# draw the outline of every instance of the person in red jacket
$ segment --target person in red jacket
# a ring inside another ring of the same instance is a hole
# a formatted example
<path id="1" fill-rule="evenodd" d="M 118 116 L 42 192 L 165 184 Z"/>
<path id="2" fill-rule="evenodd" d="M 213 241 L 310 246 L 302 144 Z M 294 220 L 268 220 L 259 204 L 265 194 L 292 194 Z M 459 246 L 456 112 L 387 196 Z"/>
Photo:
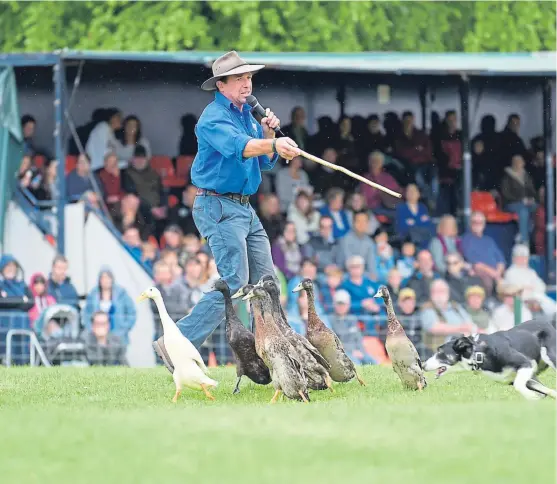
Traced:
<path id="1" fill-rule="evenodd" d="M 34 327 L 35 322 L 39 317 L 44 309 L 57 303 L 56 300 L 53 296 L 47 294 L 46 289 L 46 277 L 40 273 L 36 273 L 31 276 L 30 283 L 30 288 L 33 295 L 35 304 L 28 312 L 29 319 L 32 327 Z"/>

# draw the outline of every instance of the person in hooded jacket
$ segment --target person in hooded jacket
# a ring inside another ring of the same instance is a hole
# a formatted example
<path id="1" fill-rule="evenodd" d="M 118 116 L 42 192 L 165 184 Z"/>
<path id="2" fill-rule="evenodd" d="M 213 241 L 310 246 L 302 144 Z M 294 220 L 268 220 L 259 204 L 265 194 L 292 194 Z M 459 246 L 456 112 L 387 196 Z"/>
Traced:
<path id="1" fill-rule="evenodd" d="M 51 273 L 48 280 L 47 287 L 47 291 L 49 295 L 53 296 L 57 303 L 70 305 L 79 310 L 79 296 L 76 289 L 67 274 L 68 272 L 68 260 L 62 255 L 57 255 L 54 259 L 52 264 Z"/>
<path id="2" fill-rule="evenodd" d="M 128 343 L 128 334 L 134 325 L 136 320 L 136 309 L 133 301 L 125 290 L 125 289 L 115 283 L 113 272 L 107 267 L 103 267 L 99 273 L 98 284 L 87 296 L 85 307 L 82 312 L 82 319 L 83 325 L 87 330 L 91 329 L 92 316 L 97 311 L 102 311 L 108 314 L 110 318 L 110 330 L 114 335 L 118 336 L 126 347 Z"/>
<path id="3" fill-rule="evenodd" d="M 41 314 L 43 310 L 52 305 L 56 304 L 56 298 L 46 293 L 46 277 L 41 273 L 36 273 L 31 276 L 30 283 L 30 289 L 33 295 L 35 305 L 28 311 L 31 327 L 34 327 L 36 321 Z"/>

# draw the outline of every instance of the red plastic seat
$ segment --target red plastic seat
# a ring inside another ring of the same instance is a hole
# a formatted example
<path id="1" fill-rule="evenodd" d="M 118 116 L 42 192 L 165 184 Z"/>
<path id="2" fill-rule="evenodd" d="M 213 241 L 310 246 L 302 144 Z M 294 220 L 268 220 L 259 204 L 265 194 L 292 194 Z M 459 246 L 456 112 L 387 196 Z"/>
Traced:
<path id="1" fill-rule="evenodd" d="M 163 155 L 155 155 L 151 157 L 150 163 L 151 167 L 164 179 L 175 175 L 175 171 L 170 157 Z"/>
<path id="2" fill-rule="evenodd" d="M 494 198 L 490 192 L 474 191 L 471 195 L 471 206 L 472 210 L 481 212 L 485 215 L 487 223 L 507 223 L 518 220 L 518 217 L 516 214 L 500 210 Z"/>
<path id="3" fill-rule="evenodd" d="M 46 162 L 46 157 L 42 155 L 35 155 L 34 158 L 34 163 L 37 168 L 42 169 Z"/>
<path id="4" fill-rule="evenodd" d="M 67 155 L 66 158 L 65 172 L 67 176 L 67 174 L 74 170 L 77 164 L 77 158 L 79 157 L 72 155 Z"/>
<path id="5" fill-rule="evenodd" d="M 179 156 L 176 161 L 176 175 L 184 180 L 184 184 L 189 184 L 191 177 L 191 168 L 194 158 L 193 156 Z"/>

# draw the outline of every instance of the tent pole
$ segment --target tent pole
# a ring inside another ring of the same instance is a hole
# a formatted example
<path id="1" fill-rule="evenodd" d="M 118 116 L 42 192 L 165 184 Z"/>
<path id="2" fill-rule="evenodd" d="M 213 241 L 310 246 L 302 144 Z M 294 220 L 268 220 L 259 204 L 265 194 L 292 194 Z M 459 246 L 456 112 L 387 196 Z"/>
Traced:
<path id="1" fill-rule="evenodd" d="M 460 84 L 461 118 L 462 147 L 463 155 L 463 183 L 462 187 L 463 193 L 463 206 L 464 224 L 465 230 L 468 230 L 471 213 L 472 170 L 470 138 L 469 133 L 469 107 L 470 85 L 469 77 L 462 74 Z"/>
<path id="2" fill-rule="evenodd" d="M 427 98 L 428 88 L 425 82 L 420 86 L 419 94 L 419 98 L 421 110 L 421 118 L 422 130 L 424 133 L 427 132 L 427 117 L 428 113 L 427 106 Z"/>
<path id="3" fill-rule="evenodd" d="M 66 198 L 65 165 L 66 163 L 64 145 L 63 147 L 64 129 L 63 115 L 64 111 L 64 98 L 65 68 L 63 59 L 60 55 L 57 61 L 53 68 L 54 94 L 54 115 L 55 127 L 54 134 L 56 159 L 58 160 L 57 175 L 57 179 L 59 190 L 59 196 L 57 202 L 57 249 L 58 253 L 63 255 L 65 251 L 65 208 Z"/>
<path id="4" fill-rule="evenodd" d="M 551 117 L 552 95 L 552 87 L 550 78 L 546 78 L 543 82 L 543 126 L 544 146 L 545 166 L 546 170 L 545 191 L 546 230 L 545 237 L 546 263 L 546 277 L 548 282 L 555 278 L 555 259 L 554 255 L 555 249 L 555 219 L 554 208 L 555 188 L 551 141 L 552 134 L 551 129 L 552 121 Z"/>

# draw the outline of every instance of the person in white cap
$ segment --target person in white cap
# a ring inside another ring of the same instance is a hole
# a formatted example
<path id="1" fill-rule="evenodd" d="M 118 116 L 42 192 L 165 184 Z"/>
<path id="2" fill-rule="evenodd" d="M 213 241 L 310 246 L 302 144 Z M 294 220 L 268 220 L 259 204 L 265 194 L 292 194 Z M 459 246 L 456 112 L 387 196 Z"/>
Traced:
<path id="1" fill-rule="evenodd" d="M 192 184 L 198 188 L 192 211 L 195 224 L 202 236 L 206 238 L 216 262 L 218 272 L 233 293 L 249 281 L 256 283 L 263 275 L 275 274 L 267 235 L 256 213 L 249 203 L 250 197 L 256 193 L 261 182 L 261 171 L 273 169 L 279 155 L 289 161 L 300 153 L 296 143 L 288 137 L 275 138 L 275 130 L 280 124 L 279 119 L 269 109 L 259 124 L 252 114 L 246 98 L 252 94 L 252 74 L 262 69 L 265 65 L 251 65 L 241 58 L 234 50 L 216 59 L 212 67 L 213 76 L 204 82 L 201 87 L 204 91 L 216 91 L 214 100 L 203 111 L 195 128 L 195 132 L 198 142 L 198 151 L 191 169 Z M 178 321 L 177 325 L 185 336 L 198 348 L 224 319 L 224 297 L 218 290 L 205 293 L 189 315 Z M 171 372 L 172 366 L 164 347 L 163 337 L 153 343 L 154 349 Z"/>
<path id="2" fill-rule="evenodd" d="M 550 315 L 556 313 L 556 303 L 553 299 L 546 295 L 546 285 L 536 272 L 535 270 L 529 267 L 529 260 L 530 252 L 528 246 L 522 244 L 518 244 L 513 247 L 512 256 L 512 263 L 505 273 L 503 278 L 504 283 L 522 288 L 522 298 L 524 302 L 533 301 L 537 303 L 545 314 Z"/>

